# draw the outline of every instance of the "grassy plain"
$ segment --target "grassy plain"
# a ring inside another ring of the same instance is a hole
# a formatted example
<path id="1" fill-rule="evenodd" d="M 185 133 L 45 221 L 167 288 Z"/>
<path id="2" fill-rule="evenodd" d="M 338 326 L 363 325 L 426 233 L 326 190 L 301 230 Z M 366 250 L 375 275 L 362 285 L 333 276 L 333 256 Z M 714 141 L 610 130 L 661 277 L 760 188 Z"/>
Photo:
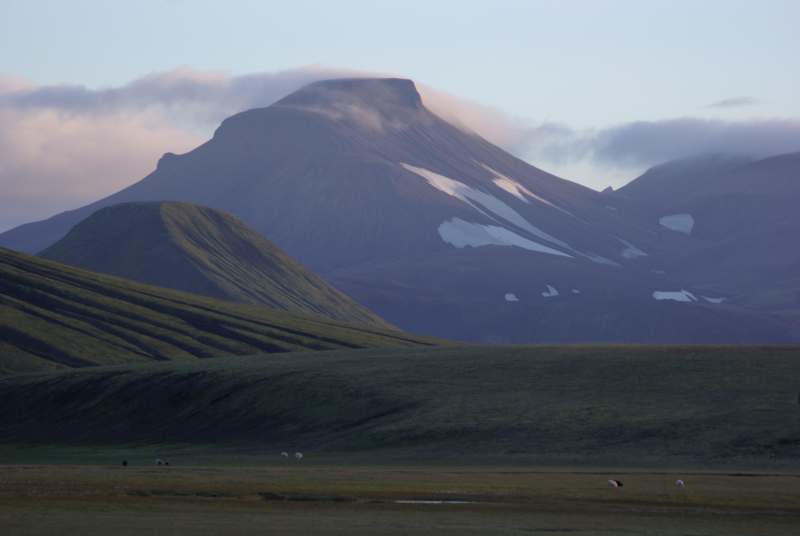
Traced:
<path id="1" fill-rule="evenodd" d="M 0 534 L 409 534 L 742 535 L 795 535 L 800 533 L 800 410 L 798 403 L 800 352 L 796 347 L 558 347 L 467 347 L 352 350 L 283 354 L 77 369 L 0 378 L 0 465 Z M 283 461 L 280 451 L 305 453 L 303 461 Z M 608 488 L 608 478 L 623 480 L 623 489 Z M 399 503 L 399 501 L 458 501 L 452 504 Z M 154 466 L 155 458 L 167 459 L 169 466 Z M 677 478 L 686 480 L 686 489 L 674 486 Z"/>
<path id="2" fill-rule="evenodd" d="M 797 348 L 741 347 L 484 347 L 353 350 L 262 355 L 250 357 L 76 369 L 55 373 L 18 375 L 0 379 L 0 451 L 18 463 L 44 462 L 115 463 L 121 455 L 173 456 L 183 464 L 238 463 L 287 450 L 303 450 L 313 460 L 352 464 L 408 463 L 502 465 L 585 465 L 794 467 L 800 455 L 800 352 Z"/>
<path id="3" fill-rule="evenodd" d="M 656 472 L 632 469 L 545 468 L 519 467 L 355 466 L 305 465 L 234 467 L 229 466 L 157 467 L 150 463 L 143 466 L 0 466 L 0 530 L 5 534 L 296 534 L 405 534 L 412 533 L 467 534 L 688 535 L 795 535 L 800 528 L 800 473 L 755 474 L 682 471 Z M 613 490 L 607 486 L 608 478 L 622 479 L 625 487 Z M 400 501 L 459 501 L 454 504 L 401 503 Z M 673 484 L 678 477 L 688 484 L 681 490 Z"/>

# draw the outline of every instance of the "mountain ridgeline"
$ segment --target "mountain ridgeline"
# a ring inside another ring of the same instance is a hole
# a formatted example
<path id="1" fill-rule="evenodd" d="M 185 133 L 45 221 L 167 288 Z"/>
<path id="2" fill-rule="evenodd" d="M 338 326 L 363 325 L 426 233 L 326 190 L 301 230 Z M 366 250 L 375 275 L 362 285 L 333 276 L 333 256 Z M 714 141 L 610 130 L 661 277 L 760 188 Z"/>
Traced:
<path id="1" fill-rule="evenodd" d="M 740 279 L 714 276 L 725 257 L 706 249 L 725 228 L 723 219 L 715 223 L 701 214 L 719 214 L 730 221 L 738 216 L 712 204 L 704 211 L 676 203 L 656 209 L 645 200 L 649 180 L 637 181 L 643 195 L 633 195 L 635 188 L 605 195 L 545 172 L 513 156 L 470 131 L 450 123 L 432 112 L 410 79 L 333 79 L 308 85 L 268 107 L 244 111 L 223 121 L 210 140 L 184 155 L 165 154 L 154 171 L 139 182 L 91 205 L 0 234 L 0 245 L 36 253 L 61 240 L 71 228 L 101 208 L 127 202 L 174 200 L 199 204 L 231 214 L 388 322 L 410 331 L 456 339 L 508 343 L 538 342 L 785 343 L 800 340 L 795 313 L 754 306 L 741 295 Z M 705 180 L 686 180 L 677 191 L 681 199 Z M 788 253 L 772 268 L 792 272 Z M 753 204 L 736 193 L 746 215 Z M 733 162 L 729 167 L 754 165 L 758 162 Z M 758 198 L 778 202 L 778 196 Z"/>
<path id="2" fill-rule="evenodd" d="M 184 203 L 168 202 L 140 202 L 116 205 L 102 209 L 77 225 L 62 239 L 41 253 L 43 257 L 90 270 L 123 277 L 142 282 L 226 300 L 265 305 L 271 308 L 298 313 L 314 314 L 331 319 L 385 328 L 390 327 L 379 318 L 300 265 L 258 233 L 248 228 L 234 217 L 215 210 Z"/>

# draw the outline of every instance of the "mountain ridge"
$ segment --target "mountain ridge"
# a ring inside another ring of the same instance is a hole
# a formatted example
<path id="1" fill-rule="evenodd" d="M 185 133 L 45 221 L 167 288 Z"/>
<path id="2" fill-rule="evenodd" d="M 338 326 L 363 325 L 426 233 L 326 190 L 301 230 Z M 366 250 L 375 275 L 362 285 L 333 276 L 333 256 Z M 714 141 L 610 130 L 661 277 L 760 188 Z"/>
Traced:
<path id="1" fill-rule="evenodd" d="M 272 308 L 294 312 L 320 315 L 331 319 L 387 328 L 388 324 L 310 272 L 260 235 L 232 216 L 209 208 L 178 202 L 130 202 L 103 208 L 78 224 L 62 239 L 42 252 L 42 257 L 87 269 L 155 285 L 227 300 L 264 305 Z"/>
<path id="2" fill-rule="evenodd" d="M 379 346 L 439 345 L 445 342 L 411 335 L 395 330 L 334 321 L 310 315 L 271 310 L 264 307 L 217 300 L 73 267 L 0 247 L 0 375 L 73 367 L 244 355 L 262 352 L 272 353 Z"/>

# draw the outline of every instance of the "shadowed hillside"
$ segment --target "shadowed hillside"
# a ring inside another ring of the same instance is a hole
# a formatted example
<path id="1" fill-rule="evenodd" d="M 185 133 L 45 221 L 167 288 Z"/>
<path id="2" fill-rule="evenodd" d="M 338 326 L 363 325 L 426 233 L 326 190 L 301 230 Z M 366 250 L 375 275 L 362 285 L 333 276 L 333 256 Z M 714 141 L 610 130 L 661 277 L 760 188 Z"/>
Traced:
<path id="1" fill-rule="evenodd" d="M 385 328 L 390 327 L 384 321 L 307 270 L 266 239 L 230 215 L 212 209 L 184 203 L 166 202 L 120 204 L 100 210 L 77 225 L 61 240 L 41 253 L 43 257 L 91 270 L 127 278 L 142 282 L 227 300 L 266 305 L 271 308 L 318 315 L 341 321 L 353 322 Z"/>
<path id="2" fill-rule="evenodd" d="M 262 307 L 226 302 L 133 282 L 125 279 L 99 274 L 0 248 L 0 373 L 107 364 L 293 351 L 382 346 L 407 346 L 433 343 L 397 331 L 336 322 L 313 316 L 276 311 Z"/>
<path id="3" fill-rule="evenodd" d="M 697 240 L 693 246 L 677 252 L 669 262 L 664 263 L 665 270 L 693 283 L 699 289 L 729 297 L 728 301 L 757 311 L 777 313 L 790 320 L 789 324 L 796 333 L 800 314 L 800 249 L 793 246 L 800 231 L 797 202 L 800 197 L 800 153 L 790 153 L 757 160 L 727 155 L 708 155 L 673 161 L 653 168 L 617 192 L 616 197 L 633 199 L 649 207 L 652 219 L 668 226 L 681 221 L 690 225 L 684 231 Z"/>
<path id="4" fill-rule="evenodd" d="M 87 454 L 124 446 L 149 445 L 153 448 L 177 448 L 189 456 L 225 456 L 236 453 L 276 457 L 281 450 L 297 449 L 307 453 L 309 460 L 339 455 L 362 462 L 398 459 L 443 462 L 520 462 L 616 464 L 705 463 L 756 463 L 794 460 L 800 452 L 800 409 L 797 404 L 800 350 L 796 348 L 741 347 L 633 347 L 489 347 L 344 351 L 75 370 L 60 373 L 18 376 L 0 380 L 0 439 L 4 444 L 31 443 L 56 448 L 88 446 Z"/>

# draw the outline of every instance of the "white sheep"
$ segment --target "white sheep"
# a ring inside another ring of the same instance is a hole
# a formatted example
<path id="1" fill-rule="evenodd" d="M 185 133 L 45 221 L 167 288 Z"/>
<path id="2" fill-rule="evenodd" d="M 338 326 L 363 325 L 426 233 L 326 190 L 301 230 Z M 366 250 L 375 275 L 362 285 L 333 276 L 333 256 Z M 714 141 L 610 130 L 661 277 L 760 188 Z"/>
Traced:
<path id="1" fill-rule="evenodd" d="M 300 452 L 295 452 L 294 456 L 298 461 L 303 459 L 303 454 Z"/>
<path id="2" fill-rule="evenodd" d="M 285 451 L 284 451 L 280 454 L 282 458 L 287 458 L 289 457 L 289 453 Z"/>
<path id="3" fill-rule="evenodd" d="M 682 479 L 678 479 L 675 483 L 675 485 L 679 488 L 683 488 L 685 487 L 685 483 Z"/>
<path id="4" fill-rule="evenodd" d="M 614 479 L 609 479 L 608 482 L 609 487 L 614 488 L 618 488 L 623 487 L 623 483 L 621 481 Z"/>

